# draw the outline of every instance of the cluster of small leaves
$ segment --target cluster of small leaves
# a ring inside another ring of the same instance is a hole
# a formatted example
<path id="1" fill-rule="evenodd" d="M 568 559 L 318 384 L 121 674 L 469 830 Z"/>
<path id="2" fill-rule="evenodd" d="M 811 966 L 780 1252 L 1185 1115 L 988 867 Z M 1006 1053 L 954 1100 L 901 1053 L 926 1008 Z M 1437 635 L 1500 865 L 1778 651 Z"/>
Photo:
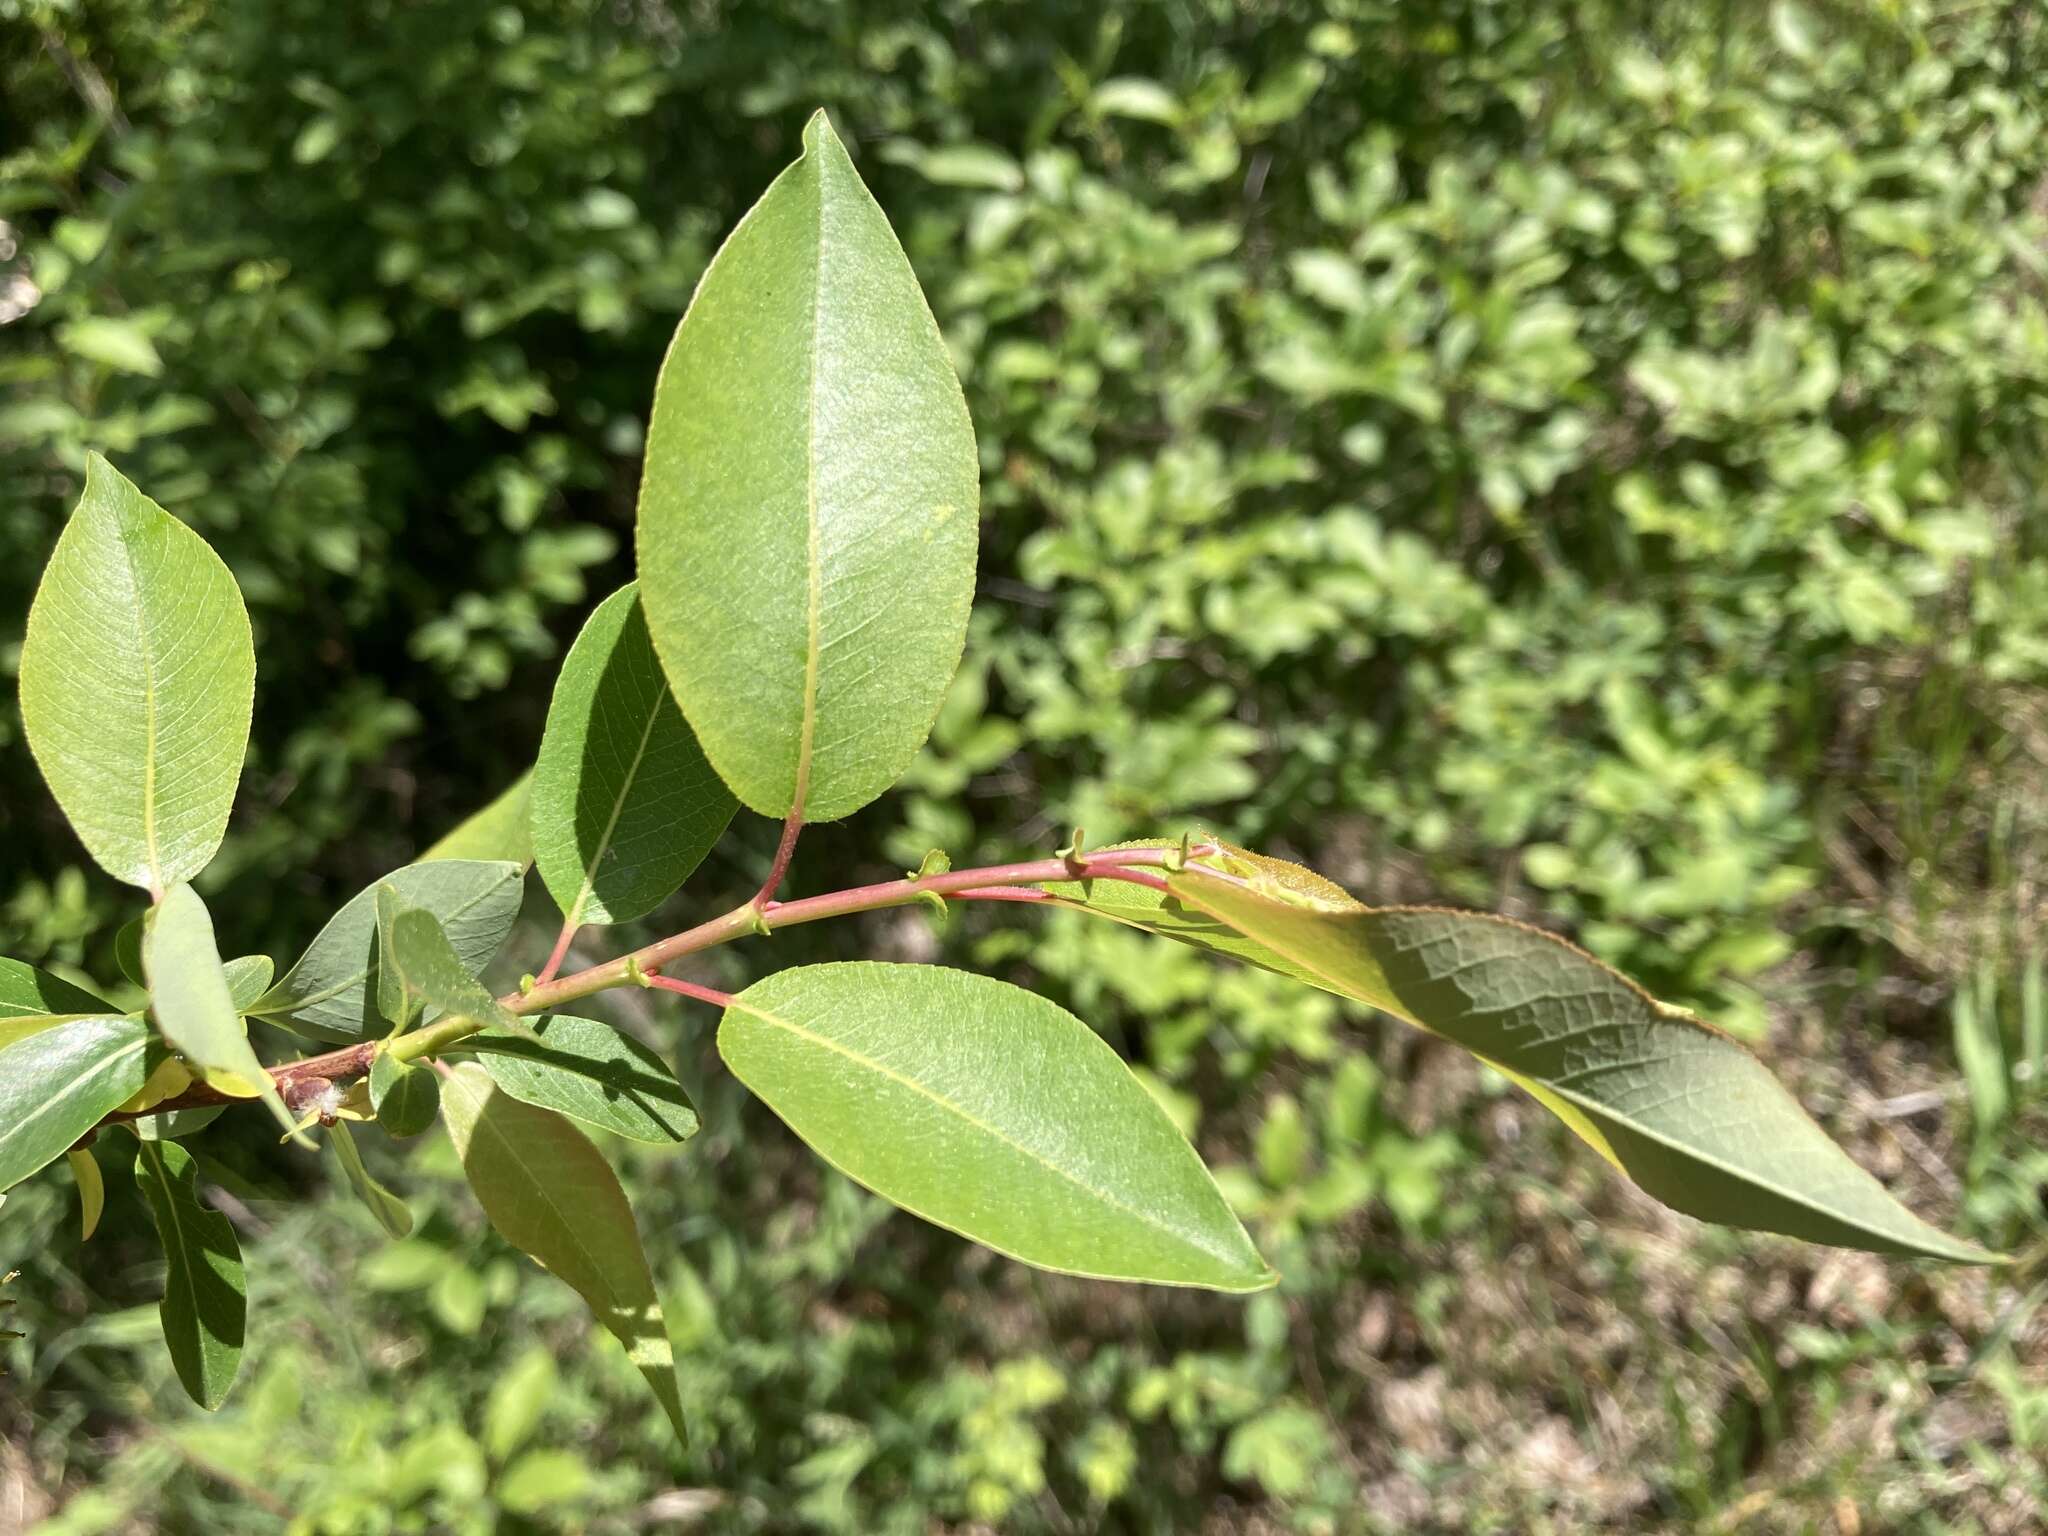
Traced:
<path id="1" fill-rule="evenodd" d="M 261 1097 L 291 1140 L 322 1128 L 350 1184 L 394 1237 L 410 1230 L 407 1205 L 368 1174 L 347 1123 L 371 1121 L 402 1140 L 440 1121 L 491 1225 L 577 1291 L 643 1375 L 680 1438 L 685 1432 L 671 1339 L 629 1203 L 613 1169 L 576 1121 L 656 1144 L 687 1139 L 696 1117 L 663 1062 L 596 1023 L 551 1010 L 611 985 L 658 985 L 720 1004 L 722 1061 L 823 1158 L 898 1206 L 1029 1264 L 1085 1276 L 1253 1292 L 1276 1279 L 1167 1109 L 1096 1035 L 1065 1009 L 1012 984 L 943 968 L 868 963 L 792 966 L 730 997 L 653 973 L 703 944 L 881 906 L 983 895 L 1071 908 L 1181 941 L 1395 1015 L 1490 1062 L 1653 1196 L 1701 1218 L 1882 1252 L 1972 1262 L 1990 1255 L 1924 1224 L 1849 1159 L 1742 1046 L 1540 929 L 1432 907 L 1367 908 L 1312 872 L 1204 838 L 1091 851 L 1081 833 L 1045 862 L 958 872 L 939 854 L 894 884 L 778 903 L 781 857 L 759 897 L 702 929 L 559 980 L 555 971 L 576 932 L 644 914 L 675 893 L 744 806 L 785 823 L 785 853 L 806 819 L 858 812 L 905 774 L 933 726 L 967 635 L 979 523 L 975 441 L 948 355 L 903 250 L 822 112 L 793 163 L 740 222 L 702 278 L 655 386 L 636 536 L 639 580 L 599 606 L 567 658 L 532 775 L 441 850 L 502 857 L 428 859 L 379 881 L 338 911 L 275 987 L 267 959 L 231 971 L 191 884 L 218 851 L 239 777 L 255 675 L 249 624 L 232 577 L 205 543 L 97 456 L 32 605 L 20 667 L 23 725 L 51 792 L 102 869 L 150 896 L 137 944 L 148 1016 L 124 1015 L 19 965 L 1 1067 L 0 1190 L 118 1117 L 134 1125 L 141 1186 L 169 1258 L 161 1316 L 178 1377 L 201 1406 L 216 1408 L 240 1369 L 248 1293 L 233 1225 L 203 1202 L 173 1114 Z M 499 999 L 479 979 L 514 916 L 528 851 L 564 916 L 560 943 L 541 974 Z M 344 1048 L 273 1072 L 248 1043 L 251 1016 Z"/>

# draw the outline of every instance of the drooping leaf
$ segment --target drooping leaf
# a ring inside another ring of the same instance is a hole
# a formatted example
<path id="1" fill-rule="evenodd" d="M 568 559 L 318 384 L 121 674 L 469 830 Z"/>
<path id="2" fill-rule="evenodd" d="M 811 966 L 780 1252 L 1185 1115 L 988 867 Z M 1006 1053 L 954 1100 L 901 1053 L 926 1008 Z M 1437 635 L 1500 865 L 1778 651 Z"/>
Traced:
<path id="1" fill-rule="evenodd" d="M 16 960 L 0 958 L 0 1020 L 23 1017 L 104 1013 L 110 1011 L 110 1004 L 92 993 L 37 968 Z"/>
<path id="2" fill-rule="evenodd" d="M 1508 919 L 1432 908 L 1369 908 L 1300 867 L 1230 849 L 1170 877 L 1157 929 L 1183 938 L 1199 933 L 1202 919 L 1221 924 L 1273 967 L 1377 1008 L 1454 1042 L 1504 1071 L 1652 1196 L 1702 1220 L 1871 1251 L 1987 1263 L 1995 1257 L 1918 1219 L 1834 1143 L 1754 1054 L 1732 1038 L 1683 1011 L 1658 1002 L 1611 968 L 1549 933 Z M 1152 893 L 1134 885 L 1118 895 L 1126 911 Z"/>
<path id="3" fill-rule="evenodd" d="M 1068 1273 L 1244 1292 L 1269 1286 L 1274 1280 L 1196 1154 L 1148 1092 L 1105 1042 L 1065 1010 L 1024 990 L 986 977 L 929 966 L 852 962 L 799 967 L 769 976 L 737 996 L 719 1025 L 719 1050 L 733 1072 L 829 1163 L 902 1208 L 1027 1263 Z"/>
<path id="4" fill-rule="evenodd" d="M 636 529 L 641 598 L 669 682 L 708 758 L 745 805 L 779 819 L 796 806 L 813 822 L 847 816 L 890 787 L 924 743 L 961 653 L 974 581 L 979 473 L 972 429 L 948 355 L 904 253 L 822 112 L 804 130 L 804 155 L 779 176 L 714 257 L 678 330 L 655 390 Z"/>
<path id="5" fill-rule="evenodd" d="M 160 1311 L 164 1335 L 179 1379 L 194 1402 L 210 1412 L 219 1408 L 226 1398 L 241 1364 L 246 1318 L 246 1282 L 238 1242 L 228 1218 L 198 1200 L 196 1163 L 175 1141 L 143 1141 L 136 1162 L 136 1179 L 149 1205 L 167 1257 L 165 1292 Z"/>
<path id="6" fill-rule="evenodd" d="M 620 923 L 645 915 L 679 888 L 718 840 L 738 806 L 707 760 L 674 701 L 648 633 L 636 586 L 630 583 L 597 606 L 562 664 L 534 774 L 531 801 L 532 844 L 540 873 L 570 925 Z"/>
<path id="7" fill-rule="evenodd" d="M 512 862 L 524 869 L 534 861 L 530 834 L 529 801 L 533 772 L 530 768 L 485 806 L 457 825 L 419 856 L 417 863 L 451 860 Z"/>
<path id="8" fill-rule="evenodd" d="M 484 1033 L 467 1040 L 498 1087 L 523 1102 L 565 1113 L 591 1126 L 654 1145 L 680 1143 L 696 1133 L 699 1121 L 682 1088 L 662 1058 L 642 1043 L 600 1022 L 559 1015 L 535 1023 L 533 1038 Z"/>
<path id="9" fill-rule="evenodd" d="M 455 1013 L 520 1034 L 530 1032 L 527 1024 L 496 1001 L 463 961 L 433 913 L 419 908 L 399 906 L 388 885 L 377 892 L 381 924 L 380 983 L 393 982 L 402 1001 L 393 1011 L 407 1016 L 424 1011 L 428 1017 Z"/>
<path id="10" fill-rule="evenodd" d="M 378 1054 L 369 1076 L 370 1101 L 380 1127 L 396 1138 L 408 1138 L 425 1132 L 439 1115 L 439 1080 L 431 1069 L 410 1065 L 385 1052 Z"/>
<path id="11" fill-rule="evenodd" d="M 377 1011 L 376 973 L 378 960 L 375 896 L 378 885 L 390 885 L 405 902 L 437 917 L 464 968 L 479 972 L 496 953 L 517 917 L 523 889 L 523 870 L 517 862 L 450 860 L 402 867 L 357 894 L 330 919 L 285 977 L 256 1003 L 252 1012 L 316 1039 L 342 1045 L 380 1036 L 388 1030 Z"/>
<path id="12" fill-rule="evenodd" d="M 31 608 L 20 659 L 19 697 L 27 739 L 51 791 L 94 860 L 116 878 L 158 893 L 194 875 L 210 861 L 224 834 L 248 739 L 254 690 L 254 651 L 249 620 L 232 576 L 204 540 L 145 496 L 97 454 L 92 454 L 80 502 L 57 542 Z"/>
<path id="13" fill-rule="evenodd" d="M 64 1153 L 88 1130 L 141 1089 L 161 1054 L 145 1024 L 135 1019 L 102 1016 L 81 1018 L 54 1016 L 43 1030 L 0 1049 L 0 1191 L 11 1187 Z"/>
<path id="14" fill-rule="evenodd" d="M 618 1338 L 660 1402 L 679 1439 L 687 1439 L 666 1326 L 632 1213 L 615 1175 L 588 1140 L 566 1118 L 524 1103 L 497 1089 L 488 1074 L 475 1063 L 463 1063 L 445 1077 L 443 1099 L 450 1136 L 481 1206 L 501 1236 L 565 1281 L 585 1299 L 601 1323 Z"/>
<path id="15" fill-rule="evenodd" d="M 404 1201 L 374 1179 L 366 1168 L 346 1122 L 338 1120 L 327 1129 L 327 1142 L 351 1187 L 388 1235 L 394 1238 L 405 1238 L 413 1229 L 413 1218 Z"/>
<path id="16" fill-rule="evenodd" d="M 97 1161 L 88 1149 L 75 1148 L 67 1152 L 66 1157 L 79 1192 L 81 1211 L 81 1242 L 89 1241 L 97 1229 L 104 1207 L 104 1182 Z"/>
<path id="17" fill-rule="evenodd" d="M 211 918 L 199 896 L 185 883 L 172 886 L 150 914 L 143 941 L 143 959 L 150 992 L 152 1014 L 162 1035 L 209 1083 L 228 1092 L 251 1092 L 262 1098 L 288 1133 L 297 1125 L 270 1076 L 252 1050 L 217 949 Z"/>

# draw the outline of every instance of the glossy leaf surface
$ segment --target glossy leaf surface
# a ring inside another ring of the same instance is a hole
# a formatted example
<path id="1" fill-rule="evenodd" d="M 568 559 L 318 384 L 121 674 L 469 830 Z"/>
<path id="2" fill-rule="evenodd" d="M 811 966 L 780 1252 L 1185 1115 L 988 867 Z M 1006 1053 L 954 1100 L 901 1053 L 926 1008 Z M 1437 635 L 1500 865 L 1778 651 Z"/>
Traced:
<path id="1" fill-rule="evenodd" d="M 516 1100 L 496 1087 L 482 1067 L 467 1062 L 453 1069 L 444 1083 L 443 1101 L 451 1139 L 481 1206 L 501 1236 L 570 1285 L 587 1301 L 600 1322 L 620 1340 L 661 1404 L 679 1439 L 687 1439 L 666 1325 L 633 1217 L 617 1178 L 590 1142 L 566 1118 Z"/>
<path id="2" fill-rule="evenodd" d="M 523 1102 L 565 1113 L 584 1123 L 635 1140 L 656 1144 L 677 1144 L 695 1134 L 699 1124 L 694 1110 L 667 1064 L 651 1048 L 603 1023 L 559 1014 L 535 1023 L 533 1038 L 486 1033 L 467 1040 L 498 1087 Z"/>
<path id="3" fill-rule="evenodd" d="M 974 582 L 979 471 L 971 425 L 950 360 L 906 256 L 822 112 L 805 128 L 803 156 L 779 176 L 714 257 L 677 332 L 654 393 L 637 528 L 640 585 L 651 633 L 676 696 L 712 764 L 748 807 L 779 819 L 796 806 L 813 822 L 846 816 L 889 788 L 923 744 L 961 653 Z"/>
<path id="4" fill-rule="evenodd" d="M 110 1005 L 94 994 L 45 971 L 16 960 L 0 958 L 0 1020 L 23 1017 L 86 1014 L 110 1011 Z"/>
<path id="5" fill-rule="evenodd" d="M 648 633 L 635 585 L 629 584 L 598 605 L 573 643 L 558 678 L 533 779 L 530 808 L 532 845 L 541 875 L 569 924 L 626 922 L 650 912 L 683 884 L 724 831 L 738 804 L 708 762 L 672 696 Z"/>
<path id="6" fill-rule="evenodd" d="M 36 1033 L 0 1048 L 0 1190 L 6 1190 L 58 1157 L 105 1116 L 141 1090 L 161 1052 L 152 1048 L 152 1036 L 146 1025 L 135 1019 L 102 1016 L 52 1019 Z"/>
<path id="7" fill-rule="evenodd" d="M 403 866 L 356 895 L 327 922 L 305 953 L 252 1010 L 310 1037 L 339 1044 L 380 1036 L 387 1031 L 377 1010 L 376 976 L 378 961 L 375 897 L 378 885 L 389 885 L 408 904 L 436 917 L 464 968 L 473 973 L 481 970 L 498 951 L 517 917 L 523 892 L 523 868 L 511 861 L 447 860 Z"/>
<path id="8" fill-rule="evenodd" d="M 246 1281 L 237 1238 L 226 1216 L 199 1201 L 193 1156 L 173 1141 L 143 1141 L 137 1158 L 135 1176 L 151 1211 L 166 1254 L 165 1293 L 159 1310 L 164 1334 L 179 1380 L 193 1401 L 210 1412 L 223 1404 L 241 1364 L 246 1322 Z"/>
<path id="9" fill-rule="evenodd" d="M 735 999 L 719 1026 L 719 1049 L 733 1071 L 829 1163 L 906 1210 L 1025 1262 L 1073 1274 L 1240 1291 L 1259 1290 L 1274 1280 L 1192 1148 L 1114 1051 L 1071 1014 L 1027 991 L 989 978 L 935 967 L 857 962 L 797 967 L 758 981 Z"/>
<path id="10" fill-rule="evenodd" d="M 95 861 L 116 878 L 159 893 L 207 865 L 223 837 L 250 731 L 255 669 L 251 626 L 232 575 L 205 542 L 94 454 L 89 457 L 85 487 L 47 565 L 30 612 L 20 660 L 19 698 L 29 744 L 54 796 Z"/>

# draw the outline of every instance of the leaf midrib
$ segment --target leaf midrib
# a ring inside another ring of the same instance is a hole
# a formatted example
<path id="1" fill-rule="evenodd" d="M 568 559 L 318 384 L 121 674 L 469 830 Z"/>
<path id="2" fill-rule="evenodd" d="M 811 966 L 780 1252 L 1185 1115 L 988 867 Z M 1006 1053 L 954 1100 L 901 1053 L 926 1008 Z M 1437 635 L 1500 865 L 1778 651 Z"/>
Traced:
<path id="1" fill-rule="evenodd" d="M 640 738 L 629 763 L 598 843 L 586 862 L 583 879 L 566 919 L 570 927 L 580 926 L 583 912 L 594 891 L 597 868 L 608 850 L 646 753 L 654 729 L 660 717 L 661 698 L 658 693 L 647 710 Z"/>
<path id="2" fill-rule="evenodd" d="M 1730 1165 L 1718 1157 L 1681 1142 L 1579 1092 L 1507 1066 L 1482 1052 L 1452 1041 L 1469 1054 L 1510 1075 L 1529 1075 L 1530 1079 L 1590 1114 L 1624 1128 L 1701 1166 L 1715 1170 L 1735 1181 L 1787 1201 L 1829 1221 L 1841 1223 L 1873 1235 L 1901 1241 L 1900 1235 L 1821 1205 L 1800 1192 L 1769 1183 L 1753 1174 Z M 1253 940 L 1321 978 L 1324 985 L 1343 996 L 1359 1002 L 1366 1002 L 1352 990 L 1330 976 L 1328 970 L 1264 936 Z M 1366 1003 L 1430 1034 L 1440 1034 L 1433 1027 L 1403 1010 L 1390 1008 L 1378 1003 Z M 1204 905 L 1205 911 L 1239 932 L 1227 917 Z M 1870 1177 L 1880 1192 L 1888 1194 L 1879 1183 L 1851 1160 L 1851 1164 Z M 1372 916 L 1372 909 L 1360 907 L 1358 915 Z M 1956 1243 L 1952 1247 L 1959 1251 L 1968 1245 Z"/>
<path id="3" fill-rule="evenodd" d="M 1095 1187 L 1033 1149 L 921 1083 L 860 1052 L 776 1014 L 736 997 L 729 1005 L 815 1045 L 819 1045 L 927 1099 L 978 1130 L 1026 1157 L 1111 1209 L 1126 1214 L 1163 1235 L 1183 1249 L 1197 1253 L 1209 1260 L 1231 1266 L 1233 1261 L 1149 1213 L 1125 1203 L 1107 1191 Z"/>

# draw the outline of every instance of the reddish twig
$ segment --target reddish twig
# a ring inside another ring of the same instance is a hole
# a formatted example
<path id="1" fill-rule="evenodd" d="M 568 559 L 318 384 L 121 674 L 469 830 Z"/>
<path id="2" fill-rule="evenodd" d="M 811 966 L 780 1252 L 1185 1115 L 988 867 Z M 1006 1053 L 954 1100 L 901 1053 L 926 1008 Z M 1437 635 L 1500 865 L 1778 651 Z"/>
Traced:
<path id="1" fill-rule="evenodd" d="M 732 995 L 712 988 L 689 982 L 656 974 L 646 974 L 644 978 L 648 986 L 672 992 L 720 1007 L 729 1006 L 733 1000 Z"/>
<path id="2" fill-rule="evenodd" d="M 797 840 L 803 825 L 801 810 L 800 806 L 792 809 L 786 818 L 776 852 L 768 874 L 753 903 L 757 907 L 764 907 L 771 903 L 787 872 Z"/>

